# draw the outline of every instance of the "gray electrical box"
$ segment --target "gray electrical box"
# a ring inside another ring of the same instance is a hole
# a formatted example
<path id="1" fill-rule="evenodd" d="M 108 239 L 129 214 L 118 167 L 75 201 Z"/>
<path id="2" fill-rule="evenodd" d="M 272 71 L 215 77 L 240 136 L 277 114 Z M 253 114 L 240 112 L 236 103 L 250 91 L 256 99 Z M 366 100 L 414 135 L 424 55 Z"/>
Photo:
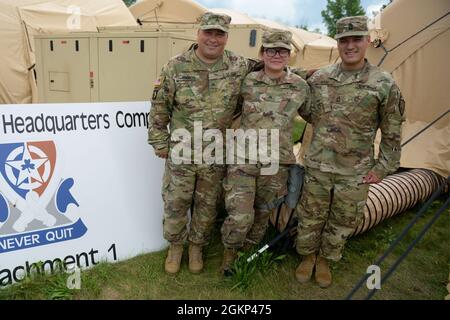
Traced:
<path id="1" fill-rule="evenodd" d="M 36 53 L 36 66 L 39 102 L 43 103 L 70 102 L 101 102 L 124 101 L 143 101 L 151 98 L 154 82 L 159 74 L 163 65 L 172 57 L 189 48 L 191 44 L 195 42 L 195 37 L 178 32 L 172 33 L 168 32 L 148 31 L 144 32 L 124 30 L 123 32 L 117 31 L 112 32 L 80 33 L 41 35 L 35 37 Z"/>

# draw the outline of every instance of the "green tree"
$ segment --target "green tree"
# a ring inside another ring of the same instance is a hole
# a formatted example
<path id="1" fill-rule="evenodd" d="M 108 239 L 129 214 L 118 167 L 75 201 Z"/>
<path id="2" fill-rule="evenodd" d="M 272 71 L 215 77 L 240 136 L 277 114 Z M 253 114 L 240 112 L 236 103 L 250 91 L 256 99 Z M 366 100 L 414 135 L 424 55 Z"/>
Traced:
<path id="1" fill-rule="evenodd" d="M 317 28 L 316 28 L 311 32 L 322 34 L 322 33 L 321 29 Z"/>
<path id="2" fill-rule="evenodd" d="M 136 0 L 123 0 L 123 1 L 128 8 L 130 6 L 136 2 Z"/>
<path id="3" fill-rule="evenodd" d="M 326 9 L 321 11 L 321 13 L 324 22 L 328 30 L 328 34 L 330 37 L 334 37 L 336 33 L 336 21 L 343 17 L 350 16 L 365 15 L 365 11 L 361 5 L 360 0 L 327 0 L 327 4 Z"/>

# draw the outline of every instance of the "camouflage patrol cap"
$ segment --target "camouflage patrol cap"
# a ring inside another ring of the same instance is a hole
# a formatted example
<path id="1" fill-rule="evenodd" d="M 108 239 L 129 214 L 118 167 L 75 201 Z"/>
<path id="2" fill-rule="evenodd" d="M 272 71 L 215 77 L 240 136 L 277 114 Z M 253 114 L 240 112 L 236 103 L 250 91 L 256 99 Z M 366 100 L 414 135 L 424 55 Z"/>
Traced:
<path id="1" fill-rule="evenodd" d="M 200 29 L 203 30 L 217 29 L 226 32 L 230 31 L 229 30 L 229 25 L 231 21 L 231 17 L 227 15 L 223 14 L 218 14 L 211 12 L 206 12 L 201 18 L 200 25 Z"/>
<path id="2" fill-rule="evenodd" d="M 273 29 L 269 31 L 265 31 L 262 37 L 262 46 L 265 48 L 279 48 L 277 47 L 285 48 L 289 50 L 293 49 L 292 48 L 291 46 L 292 34 L 290 31 L 277 29 Z"/>
<path id="3" fill-rule="evenodd" d="M 354 16 L 350 17 L 346 17 L 339 19 L 336 23 L 336 31 L 335 40 L 343 37 L 352 36 L 362 36 L 369 35 L 367 23 L 368 19 L 366 16 Z"/>

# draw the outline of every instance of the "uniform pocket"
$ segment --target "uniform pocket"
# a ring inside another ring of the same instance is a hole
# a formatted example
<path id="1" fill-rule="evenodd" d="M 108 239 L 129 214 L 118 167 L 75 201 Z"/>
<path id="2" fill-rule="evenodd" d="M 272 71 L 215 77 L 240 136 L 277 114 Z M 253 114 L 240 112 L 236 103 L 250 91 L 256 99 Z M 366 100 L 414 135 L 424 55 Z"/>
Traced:
<path id="1" fill-rule="evenodd" d="M 174 78 L 175 86 L 175 98 L 177 103 L 184 105 L 188 107 L 195 105 L 196 96 L 200 93 L 196 91 L 201 90 L 202 86 L 201 79 L 200 77 L 194 74 L 193 75 L 189 74 L 180 74 Z M 196 89 L 195 91 L 193 89 Z"/>
<path id="2" fill-rule="evenodd" d="M 283 99 L 279 104 L 279 112 L 287 112 L 285 111 L 287 106 L 288 106 L 290 100 L 288 99 Z"/>
<path id="3" fill-rule="evenodd" d="M 324 101 L 323 100 L 321 109 L 324 113 L 328 113 L 332 111 L 333 109 L 331 103 L 327 102 L 329 101 Z"/>
<path id="4" fill-rule="evenodd" d="M 336 115 L 338 117 L 342 115 L 347 121 L 350 124 L 358 128 L 363 129 L 369 130 L 374 124 L 373 120 L 373 116 L 370 111 L 366 110 L 355 104 L 351 105 L 333 104 L 332 107 L 333 111 Z"/>
<path id="5" fill-rule="evenodd" d="M 332 109 L 329 97 L 329 89 L 327 85 L 318 85 L 314 90 L 316 94 L 314 95 L 315 97 L 315 103 L 317 107 L 319 112 L 324 113 L 328 113 L 332 111 Z"/>
<path id="6" fill-rule="evenodd" d="M 230 212 L 236 209 L 236 205 L 235 200 L 233 189 L 233 184 L 228 182 L 230 181 L 226 178 L 225 178 L 222 185 L 223 187 L 224 197 L 225 207 L 227 212 Z"/>
<path id="7" fill-rule="evenodd" d="M 164 202 L 166 199 L 166 195 L 167 195 L 169 191 L 170 181 L 171 180 L 170 177 L 169 173 L 166 171 L 168 171 L 167 167 L 168 167 L 166 164 L 166 169 L 164 173 L 162 184 L 162 190 L 161 188 L 162 195 Z"/>
<path id="8" fill-rule="evenodd" d="M 355 209 L 354 222 L 354 227 L 356 228 L 364 219 L 364 213 L 366 202 L 366 200 L 362 201 L 355 202 Z"/>
<path id="9" fill-rule="evenodd" d="M 193 91 L 191 89 L 190 84 L 191 86 L 191 81 L 185 80 L 175 80 L 176 91 L 175 92 L 175 99 L 178 104 L 181 105 L 189 107 L 190 105 L 194 105 L 195 100 L 195 96 Z"/>

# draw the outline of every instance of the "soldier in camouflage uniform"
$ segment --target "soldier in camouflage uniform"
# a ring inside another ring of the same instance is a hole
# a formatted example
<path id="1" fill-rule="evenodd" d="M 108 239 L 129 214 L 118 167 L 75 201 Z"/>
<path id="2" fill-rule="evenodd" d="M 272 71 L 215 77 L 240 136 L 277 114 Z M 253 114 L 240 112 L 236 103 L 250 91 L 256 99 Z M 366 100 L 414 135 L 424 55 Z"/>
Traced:
<path id="1" fill-rule="evenodd" d="M 261 129 L 278 130 L 279 138 L 276 142 L 279 153 L 279 159 L 275 159 L 279 165 L 278 172 L 271 175 L 264 175 L 263 169 L 268 169 L 268 164 L 260 161 L 253 165 L 249 160 L 253 157 L 249 154 L 245 153 L 245 164 L 228 165 L 227 176 L 224 182 L 225 198 L 225 203 L 228 215 L 222 227 L 222 240 L 225 248 L 221 271 L 225 272 L 229 270 L 237 254 L 237 249 L 258 243 L 262 240 L 267 227 L 272 203 L 287 193 L 287 181 L 289 165 L 295 163 L 292 138 L 293 122 L 296 115 L 309 108 L 310 102 L 310 90 L 307 82 L 286 67 L 290 57 L 292 33 L 288 31 L 272 30 L 263 34 L 260 56 L 264 61 L 264 70 L 250 73 L 245 79 L 241 88 L 241 95 L 243 99 L 242 115 L 240 129 L 244 130 L 255 129 L 257 133 Z M 245 152 L 249 150 L 250 144 L 247 139 L 244 145 Z M 259 144 L 257 148 L 265 148 Z"/>
<path id="2" fill-rule="evenodd" d="M 364 58 L 369 42 L 366 16 L 345 17 L 337 21 L 337 32 L 338 48 L 342 62 L 319 70 L 309 78 L 313 97 L 311 114 L 304 118 L 313 125 L 313 135 L 311 144 L 305 155 L 306 176 L 303 192 L 296 211 L 299 219 L 296 247 L 298 253 L 304 257 L 296 272 L 296 277 L 299 282 L 303 283 L 309 280 L 315 267 L 315 278 L 320 287 L 329 287 L 332 281 L 328 261 L 340 261 L 346 240 L 363 218 L 363 213 L 370 183 L 377 183 L 387 175 L 398 169 L 400 157 L 401 127 L 404 111 L 404 101 L 399 90 L 391 75 L 372 65 Z M 378 160 L 374 160 L 374 141 L 377 129 L 381 130 L 382 136 Z"/>
<path id="3" fill-rule="evenodd" d="M 202 163 L 176 164 L 169 153 L 178 142 L 172 135 L 175 129 L 185 129 L 193 136 L 194 122 L 201 123 L 203 129 L 219 129 L 224 133 L 230 126 L 235 112 L 241 83 L 251 67 L 250 61 L 224 49 L 227 41 L 231 17 L 208 12 L 202 16 L 196 44 L 186 52 L 173 58 L 165 65 L 159 78 L 155 83 L 149 120 L 148 142 L 153 146 L 157 156 L 167 159 L 163 181 L 164 218 L 163 225 L 164 237 L 171 243 L 165 263 L 165 270 L 169 273 L 178 273 L 185 240 L 189 240 L 189 270 L 194 273 L 199 273 L 203 268 L 202 247 L 206 245 L 217 214 L 216 205 L 225 171 L 225 166 L 219 164 L 209 165 Z M 191 208 L 191 218 L 189 232 L 187 228 L 189 219 L 188 213 Z"/>

